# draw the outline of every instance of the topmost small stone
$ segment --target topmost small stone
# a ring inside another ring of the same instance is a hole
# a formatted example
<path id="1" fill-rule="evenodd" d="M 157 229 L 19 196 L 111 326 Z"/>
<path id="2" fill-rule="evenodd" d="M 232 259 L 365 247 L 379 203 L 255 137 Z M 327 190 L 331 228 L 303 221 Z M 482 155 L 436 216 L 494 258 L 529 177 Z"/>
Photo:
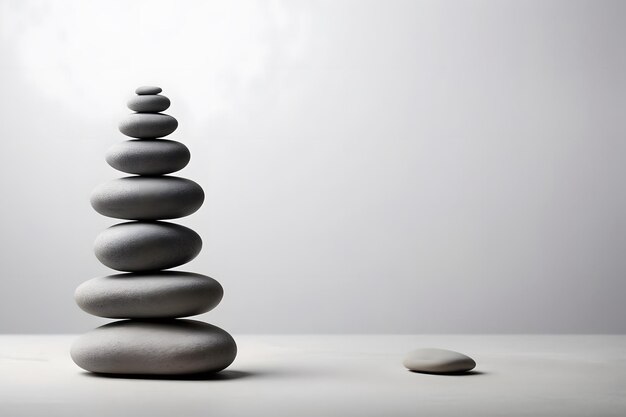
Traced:
<path id="1" fill-rule="evenodd" d="M 135 92 L 138 95 L 154 95 L 158 94 L 162 92 L 162 88 L 155 86 L 141 86 L 136 89 Z"/>

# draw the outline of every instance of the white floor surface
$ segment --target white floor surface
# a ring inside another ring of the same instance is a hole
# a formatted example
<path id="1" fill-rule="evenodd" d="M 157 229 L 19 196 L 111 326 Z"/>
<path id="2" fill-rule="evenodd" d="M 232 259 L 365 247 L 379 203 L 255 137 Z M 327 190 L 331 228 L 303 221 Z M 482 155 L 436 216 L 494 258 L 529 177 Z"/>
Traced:
<path id="1" fill-rule="evenodd" d="M 424 335 L 313 335 L 291 336 L 261 335 L 235 335 L 239 350 L 238 357 L 229 368 L 213 378 L 179 380 L 105 378 L 88 374 L 76 366 L 69 357 L 69 347 L 75 335 L 2 335 L 0 339 L 0 417 L 71 416 L 91 417 L 108 416 L 226 417 L 231 416 L 261 417 L 404 416 L 583 416 L 587 417 L 626 416 L 626 336 Z M 478 364 L 475 372 L 465 375 L 446 376 L 412 373 L 403 368 L 401 361 L 406 352 L 419 347 L 440 347 L 460 351 L 474 358 Z"/>

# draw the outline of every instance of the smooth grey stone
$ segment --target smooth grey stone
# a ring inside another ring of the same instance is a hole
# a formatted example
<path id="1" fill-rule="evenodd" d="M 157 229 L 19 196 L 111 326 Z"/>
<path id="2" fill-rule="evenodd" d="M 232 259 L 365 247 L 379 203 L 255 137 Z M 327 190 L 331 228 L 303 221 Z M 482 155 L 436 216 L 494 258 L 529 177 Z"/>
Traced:
<path id="1" fill-rule="evenodd" d="M 164 222 L 145 222 L 141 221 L 122 223 L 110 227 L 99 234 L 94 243 L 94 251 L 97 258 L 106 266 L 119 271 L 134 272 L 153 271 L 172 268 L 187 263 L 196 257 L 202 248 L 202 241 L 199 235 L 189 228 L 176 224 Z"/>
<path id="2" fill-rule="evenodd" d="M 158 94 L 162 92 L 162 88 L 155 86 L 139 86 L 134 92 L 138 95 L 154 95 Z"/>
<path id="3" fill-rule="evenodd" d="M 138 95 L 134 96 L 128 100 L 127 105 L 129 109 L 138 112 L 143 112 L 154 113 L 163 111 L 170 107 L 170 100 L 166 96 L 160 95 Z"/>
<path id="4" fill-rule="evenodd" d="M 187 147 L 183 143 L 165 139 L 143 139 L 139 140 L 131 140 L 118 143 L 109 148 L 106 154 L 106 161 L 112 167 L 120 171 L 132 174 L 147 175 L 161 175 L 175 172 L 185 167 L 190 160 L 190 153 Z"/>
<path id="5" fill-rule="evenodd" d="M 403 365 L 411 371 L 429 373 L 457 373 L 466 372 L 472 370 L 476 365 L 475 361 L 471 358 L 461 353 L 445 349 L 431 348 L 421 348 L 408 353 L 403 361 Z"/>
<path id="6" fill-rule="evenodd" d="M 71 348 L 71 357 L 76 364 L 87 371 L 106 374 L 151 375 L 179 375 L 220 371 L 230 365 L 236 357 L 237 349 L 234 339 L 225 331 L 215 326 L 202 322 L 189 320 L 140 321 L 134 320 L 124 320 L 115 322 L 102 326 L 83 335 L 74 342 Z"/>
<path id="7" fill-rule="evenodd" d="M 164 318 L 177 318 L 201 314 L 211 310 L 218 305 L 223 296 L 223 287 L 215 280 L 207 276 L 193 273 L 174 271 L 162 271 L 149 273 L 128 273 L 95 278 L 85 282 L 76 289 L 74 297 L 80 308 L 92 315 L 109 318 L 128 318 L 141 319 Z"/>
<path id="8" fill-rule="evenodd" d="M 96 187 L 91 196 L 91 205 L 99 213 L 105 216 L 122 219 L 133 220 L 154 220 L 180 218 L 192 214 L 200 208 L 204 200 L 204 192 L 198 184 L 190 180 L 172 176 L 133 176 L 111 180 Z"/>
<path id="9" fill-rule="evenodd" d="M 120 122 L 119 127 L 120 132 L 127 136 L 142 139 L 157 138 L 169 135 L 176 130 L 178 123 L 176 119 L 170 115 L 158 113 L 133 113 L 128 115 Z"/>

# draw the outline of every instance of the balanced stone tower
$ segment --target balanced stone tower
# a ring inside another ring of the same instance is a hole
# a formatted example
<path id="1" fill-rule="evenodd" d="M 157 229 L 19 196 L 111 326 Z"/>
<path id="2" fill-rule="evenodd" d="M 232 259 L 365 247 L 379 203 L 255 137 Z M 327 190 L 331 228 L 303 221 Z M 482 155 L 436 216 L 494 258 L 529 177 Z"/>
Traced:
<path id="1" fill-rule="evenodd" d="M 179 124 L 176 119 L 161 112 L 170 107 L 170 100 L 162 95 L 160 87 L 139 87 L 127 106 L 135 112 L 127 116 L 118 127 L 123 134 L 136 139 L 119 143 L 107 150 L 106 161 L 115 169 L 133 175 L 103 183 L 92 192 L 91 201 L 93 208 L 102 215 L 131 221 L 109 227 L 97 237 L 94 247 L 96 257 L 106 266 L 125 273 L 92 279 L 80 285 L 75 292 L 75 299 L 80 308 L 92 315 L 119 320 L 100 327 L 80 337 L 72 346 L 71 355 L 76 364 L 87 371 L 104 374 L 175 375 L 220 371 L 233 363 L 237 350 L 235 342 L 227 332 L 207 323 L 179 318 L 205 313 L 218 305 L 223 295 L 223 289 L 215 279 L 195 273 L 163 270 L 177 267 L 194 259 L 201 250 L 202 240 L 195 231 L 180 225 L 162 221 L 187 216 L 199 209 L 204 200 L 204 192 L 198 184 L 187 179 L 166 175 L 184 168 L 190 160 L 190 151 L 181 143 L 161 138 L 174 132 Z"/>

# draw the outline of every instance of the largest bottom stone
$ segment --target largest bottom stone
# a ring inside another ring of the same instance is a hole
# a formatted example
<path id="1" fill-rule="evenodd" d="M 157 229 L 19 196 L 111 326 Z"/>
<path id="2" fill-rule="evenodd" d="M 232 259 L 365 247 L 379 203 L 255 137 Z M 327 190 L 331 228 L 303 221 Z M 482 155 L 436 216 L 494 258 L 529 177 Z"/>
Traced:
<path id="1" fill-rule="evenodd" d="M 215 326 L 202 322 L 191 320 L 175 320 L 153 321 L 124 320 L 102 326 L 80 337 L 72 346 L 71 357 L 78 366 L 90 372 L 110 374 L 165 375 L 177 375 L 219 371 L 230 365 L 235 358 L 237 351 L 235 341 L 227 332 Z"/>

